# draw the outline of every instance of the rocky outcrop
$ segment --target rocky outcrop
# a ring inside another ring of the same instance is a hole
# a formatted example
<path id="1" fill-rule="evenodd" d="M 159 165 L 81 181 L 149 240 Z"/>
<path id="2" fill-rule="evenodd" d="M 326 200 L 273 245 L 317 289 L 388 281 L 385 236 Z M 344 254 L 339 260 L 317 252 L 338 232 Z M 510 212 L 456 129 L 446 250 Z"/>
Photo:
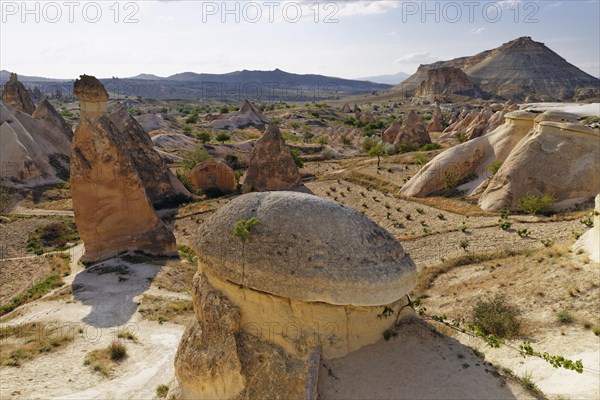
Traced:
<path id="1" fill-rule="evenodd" d="M 0 157 L 2 164 L 0 171 L 0 176 L 8 186 L 22 185 L 29 186 L 57 183 L 61 180 L 69 180 L 69 158 L 71 149 L 70 138 L 73 134 L 62 118 L 48 102 L 43 101 L 34 112 L 34 117 L 0 101 Z"/>
<path id="2" fill-rule="evenodd" d="M 504 117 L 509 110 L 514 108 L 506 106 L 503 109 L 495 112 L 489 107 L 485 107 L 479 111 L 475 110 L 463 110 L 454 123 L 446 128 L 441 138 L 446 138 L 455 137 L 460 134 L 464 135 L 464 139 L 469 140 L 482 136 L 492 131 L 504 123 Z"/>
<path id="3" fill-rule="evenodd" d="M 561 210 L 588 200 L 600 191 L 600 183 L 596 178 L 600 172 L 600 165 L 596 162 L 600 157 L 600 131 L 578 123 L 578 116 L 556 111 L 548 111 L 544 113 L 525 111 L 514 111 L 506 114 L 505 123 L 492 132 L 444 151 L 429 162 L 401 189 L 401 193 L 407 196 L 420 197 L 448 190 L 449 181 L 453 183 L 453 188 L 478 198 L 479 205 L 486 211 L 519 210 L 521 200 L 528 192 L 535 195 L 552 194 L 557 198 L 553 210 Z M 487 167 L 494 161 L 502 161 L 502 166 L 493 176 Z"/>
<path id="4" fill-rule="evenodd" d="M 249 166 L 244 179 L 244 185 L 249 186 L 255 191 L 284 190 L 292 189 L 298 186 L 300 182 L 300 174 L 298 168 L 293 159 L 277 125 L 270 124 L 263 135 L 256 143 L 250 157 Z"/>
<path id="5" fill-rule="evenodd" d="M 100 261 L 128 251 L 140 251 L 153 255 L 176 255 L 175 238 L 160 219 L 152 205 L 130 151 L 131 145 L 121 131 L 102 110 L 106 110 L 106 105 L 100 100 L 109 98 L 106 91 L 96 78 L 84 75 L 74 84 L 74 93 L 80 101 L 81 113 L 81 123 L 75 134 L 71 156 L 71 188 L 74 212 L 79 234 L 85 245 L 84 262 Z"/>
<path id="6" fill-rule="evenodd" d="M 595 199 L 595 207 L 593 213 L 593 227 L 580 237 L 574 246 L 574 250 L 583 249 L 589 254 L 590 258 L 593 262 L 600 263 L 600 194 L 598 194 Z"/>
<path id="7" fill-rule="evenodd" d="M 119 130 L 124 144 L 128 147 L 124 149 L 129 153 L 150 200 L 155 208 L 160 208 L 179 204 L 191 198 L 190 193 L 168 168 L 164 160 L 154 148 L 154 143 L 138 122 L 130 115 L 125 107 L 121 106 L 111 113 L 108 117 Z"/>
<path id="8" fill-rule="evenodd" d="M 6 104 L 20 111 L 30 115 L 34 112 L 35 106 L 30 94 L 23 84 L 18 81 L 17 74 L 11 73 L 9 80 L 5 83 L 2 94 L 2 101 Z"/>
<path id="9" fill-rule="evenodd" d="M 246 127 L 253 126 L 260 129 L 264 128 L 265 125 L 271 122 L 261 113 L 259 109 L 247 100 L 246 100 L 238 111 L 224 115 L 210 122 L 211 127 L 218 129 L 225 129 L 230 130 L 246 128 Z"/>
<path id="10" fill-rule="evenodd" d="M 536 117 L 534 127 L 513 150 L 505 160 L 500 170 L 491 180 L 479 200 L 479 204 L 485 211 L 520 210 L 520 201 L 528 192 L 537 195 L 552 194 L 556 199 L 553 209 L 557 211 L 569 208 L 577 203 L 586 201 L 594 197 L 600 190 L 600 162 L 600 130 L 580 125 L 577 116 L 556 111 L 548 111 Z"/>
<path id="11" fill-rule="evenodd" d="M 484 51 L 476 55 L 420 66 L 415 74 L 390 90 L 406 97 L 414 96 L 421 88 L 421 83 L 426 81 L 431 70 L 437 70 L 441 68 L 456 68 L 462 70 L 473 84 L 480 89 L 484 97 L 489 96 L 508 99 L 524 100 L 534 92 L 539 101 L 573 100 L 579 98 L 598 98 L 600 94 L 600 81 L 571 64 L 542 43 L 533 41 L 531 37 L 521 37 L 490 50 Z"/>
<path id="12" fill-rule="evenodd" d="M 215 188 L 224 193 L 230 193 L 237 190 L 237 181 L 234 170 L 225 164 L 221 162 L 213 160 L 209 160 L 199 164 L 190 171 L 190 180 L 193 187 L 198 190 L 212 189 Z"/>
<path id="13" fill-rule="evenodd" d="M 436 105 L 436 109 L 433 114 L 430 122 L 428 125 L 427 129 L 429 133 L 436 132 L 442 132 L 445 128 L 445 123 L 443 114 L 439 106 L 440 105 Z"/>
<path id="14" fill-rule="evenodd" d="M 404 122 L 399 118 L 383 133 L 382 140 L 387 143 L 395 145 L 402 144 L 418 144 L 420 147 L 432 142 L 431 141 L 428 130 L 414 111 L 410 111 Z"/>
<path id="15" fill-rule="evenodd" d="M 424 79 L 420 84 L 413 96 L 434 100 L 447 97 L 451 95 L 458 95 L 470 97 L 479 97 L 480 94 L 473 83 L 461 69 L 453 67 L 442 67 L 428 70 Z"/>
<path id="16" fill-rule="evenodd" d="M 414 197 L 422 197 L 447 190 L 449 181 L 453 181 L 458 184 L 466 178 L 470 177 L 474 178 L 463 185 L 459 185 L 457 189 L 470 194 L 489 178 L 488 166 L 496 160 L 506 160 L 512 150 L 527 134 L 533 126 L 536 114 L 525 111 L 516 111 L 507 114 L 505 124 L 488 134 L 453 147 L 439 154 L 428 163 L 411 179 L 400 189 L 403 195 Z"/>
<path id="17" fill-rule="evenodd" d="M 351 113 L 352 111 L 352 110 L 349 104 L 347 103 L 345 103 L 341 110 L 342 113 Z"/>
<path id="18" fill-rule="evenodd" d="M 321 356 L 326 359 L 340 357 L 380 340 L 383 332 L 395 323 L 394 319 L 377 318 L 386 306 L 401 318 L 410 314 L 405 296 L 416 283 L 416 267 L 399 243 L 386 231 L 357 212 L 340 204 L 302 193 L 290 192 L 250 193 L 237 198 L 214 214 L 200 229 L 198 236 L 199 271 L 194 280 L 193 297 L 196 319 L 188 328 L 179 346 L 175 365 L 178 384 L 177 398 L 267 398 L 274 399 L 309 398 L 315 387 L 318 370 L 310 365 Z M 256 218 L 244 241 L 233 233 L 236 224 Z"/>

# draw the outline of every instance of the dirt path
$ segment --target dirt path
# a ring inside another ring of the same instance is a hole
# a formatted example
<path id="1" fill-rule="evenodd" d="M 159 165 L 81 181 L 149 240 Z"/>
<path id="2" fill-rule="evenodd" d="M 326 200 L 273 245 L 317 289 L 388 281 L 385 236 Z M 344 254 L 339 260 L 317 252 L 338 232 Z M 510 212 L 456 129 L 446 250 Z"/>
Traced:
<path id="1" fill-rule="evenodd" d="M 160 266 L 148 264 L 132 264 L 117 259 L 83 270 L 78 263 L 83 251 L 83 244 L 73 248 L 71 264 L 74 274 L 65 278 L 66 282 L 72 284 L 74 301 L 48 301 L 41 299 L 21 307 L 17 316 L 3 325 L 16 325 L 29 322 L 57 324 L 65 331 L 75 334 L 75 340 L 61 351 L 41 356 L 19 368 L 3 367 L 0 376 L 0 398 L 29 399 L 111 399 L 154 398 L 156 387 L 160 384 L 168 384 L 174 375 L 174 357 L 185 326 L 168 323 L 160 323 L 142 320 L 137 310 L 138 300 L 142 294 L 149 292 L 158 295 L 173 298 L 189 298 L 188 295 L 156 289 L 149 289 L 151 278 L 157 275 Z M 135 333 L 139 343 L 127 342 L 127 358 L 120 364 L 110 379 L 83 365 L 84 356 L 92 350 L 106 347 L 123 329 Z"/>
<path id="2" fill-rule="evenodd" d="M 74 212 L 72 211 L 56 210 L 34 209 L 25 208 L 21 206 L 17 206 L 11 213 L 11 215 L 39 216 L 74 216 Z"/>

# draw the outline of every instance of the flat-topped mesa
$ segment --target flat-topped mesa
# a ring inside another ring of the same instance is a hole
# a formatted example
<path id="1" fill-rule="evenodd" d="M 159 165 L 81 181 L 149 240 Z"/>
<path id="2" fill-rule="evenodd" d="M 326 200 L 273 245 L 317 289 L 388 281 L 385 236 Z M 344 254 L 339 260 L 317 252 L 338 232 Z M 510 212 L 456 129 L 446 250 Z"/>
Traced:
<path id="1" fill-rule="evenodd" d="M 107 103 L 109 96 L 101 82 L 96 77 L 85 75 L 81 75 L 79 79 L 74 82 L 74 95 L 78 98 L 80 105 L 80 113 L 82 122 L 93 120 L 107 113 Z"/>
<path id="2" fill-rule="evenodd" d="M 381 340 L 385 331 L 393 326 L 397 320 L 412 315 L 406 295 L 416 284 L 416 266 L 401 245 L 390 233 L 361 214 L 336 202 L 297 192 L 269 192 L 241 195 L 219 210 L 199 228 L 197 244 L 199 270 L 195 278 L 192 293 L 197 320 L 191 323 L 182 337 L 176 358 L 175 367 L 180 393 L 176 393 L 178 398 L 270 398 L 274 399 L 305 398 L 306 383 L 310 382 L 309 361 L 315 354 L 326 359 L 337 358 Z M 394 318 L 377 317 L 387 309 Z M 247 235 L 240 235 L 240 224 L 244 224 Z"/>
<path id="3" fill-rule="evenodd" d="M 35 106 L 29 92 L 22 83 L 18 81 L 17 73 L 11 73 L 9 80 L 4 85 L 2 96 L 2 101 L 18 110 L 26 113 L 30 115 L 34 112 Z"/>

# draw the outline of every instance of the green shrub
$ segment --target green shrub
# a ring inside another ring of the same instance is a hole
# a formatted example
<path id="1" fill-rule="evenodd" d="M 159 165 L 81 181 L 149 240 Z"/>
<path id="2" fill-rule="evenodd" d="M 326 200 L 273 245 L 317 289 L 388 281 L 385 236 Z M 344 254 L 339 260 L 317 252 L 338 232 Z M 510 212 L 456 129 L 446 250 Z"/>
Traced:
<path id="1" fill-rule="evenodd" d="M 317 143 L 323 146 L 327 145 L 329 143 L 327 137 L 325 136 L 321 136 L 317 138 Z"/>
<path id="2" fill-rule="evenodd" d="M 377 157 L 377 167 L 379 170 L 380 166 L 381 157 L 383 157 L 387 156 L 386 149 L 380 142 L 373 147 L 369 150 L 368 155 L 372 157 Z"/>
<path id="3" fill-rule="evenodd" d="M 425 145 L 419 150 L 424 151 L 431 151 L 441 149 L 442 147 L 440 144 L 436 143 L 430 143 Z"/>
<path id="4" fill-rule="evenodd" d="M 492 334 L 500 338 L 505 338 L 509 339 L 519 336 L 521 325 L 519 318 L 519 311 L 514 307 L 508 304 L 505 295 L 499 294 L 492 298 L 479 301 L 474 308 L 472 313 L 473 325 L 477 326 L 484 334 Z"/>
<path id="5" fill-rule="evenodd" d="M 525 212 L 532 215 L 543 214 L 548 214 L 552 206 L 556 202 L 556 197 L 551 194 L 546 194 L 539 196 L 537 196 L 531 193 L 527 193 L 519 202 L 520 208 Z"/>
<path id="6" fill-rule="evenodd" d="M 588 216 L 589 217 L 583 218 L 585 219 L 580 220 L 580 223 L 584 224 L 585 226 L 589 228 L 593 227 L 594 223 L 592 218 Z"/>
<path id="7" fill-rule="evenodd" d="M 295 163 L 298 168 L 302 168 L 304 165 L 304 163 L 301 157 L 300 152 L 298 149 L 291 149 L 290 152 L 290 154 L 294 160 Z"/>
<path id="8" fill-rule="evenodd" d="M 463 132 L 458 132 L 456 135 L 456 140 L 457 138 L 458 142 L 462 144 L 463 143 L 467 141 L 467 138 L 465 133 Z"/>
<path id="9" fill-rule="evenodd" d="M 234 236 L 240 239 L 244 243 L 250 238 L 251 234 L 251 229 L 255 226 L 259 224 L 259 220 L 255 217 L 245 220 L 238 220 L 235 225 L 233 232 Z"/>
<path id="10" fill-rule="evenodd" d="M 488 166 L 487 169 L 492 175 L 495 175 L 499 170 L 503 164 L 503 161 L 498 159 L 497 159 Z"/>
<path id="11" fill-rule="evenodd" d="M 167 395 L 169 390 L 169 386 L 162 384 L 156 388 L 156 391 L 157 397 L 161 398 L 165 398 Z"/>
<path id="12" fill-rule="evenodd" d="M 458 179 L 458 175 L 454 172 L 450 171 L 448 171 L 444 173 L 444 180 L 445 194 L 447 195 L 451 195 L 455 191 L 459 181 Z"/>
<path id="13" fill-rule="evenodd" d="M 194 113 L 187 117 L 185 121 L 186 124 L 194 124 L 198 122 L 198 114 Z"/>
<path id="14" fill-rule="evenodd" d="M 201 143 L 205 144 L 210 142 L 212 138 L 212 136 L 209 132 L 205 130 L 202 130 L 196 134 L 196 139 L 200 141 Z"/>
<path id="15" fill-rule="evenodd" d="M 499 221 L 499 225 L 500 229 L 504 230 L 504 231 L 508 230 L 512 226 L 512 222 L 509 221 L 504 219 L 500 219 Z"/>
<path id="16" fill-rule="evenodd" d="M 557 317 L 559 322 L 564 325 L 570 324 L 574 322 L 574 318 L 568 310 L 563 309 L 557 313 Z"/>
<path id="17" fill-rule="evenodd" d="M 416 156 L 415 154 L 414 163 L 416 164 L 421 167 L 423 167 L 426 163 L 427 165 L 428 160 L 423 154 L 419 153 Z"/>
<path id="18" fill-rule="evenodd" d="M 401 154 L 418 151 L 420 150 L 420 146 L 416 143 L 401 143 L 396 147 L 398 147 L 398 151 L 397 152 Z"/>
<path id="19" fill-rule="evenodd" d="M 27 244 L 27 249 L 35 254 L 40 255 L 47 251 L 58 250 L 65 250 L 68 242 L 73 242 L 79 240 L 76 226 L 74 222 L 70 221 L 66 222 L 60 221 L 55 221 L 47 225 L 37 228 L 29 234 Z"/>
<path id="20" fill-rule="evenodd" d="M 228 141 L 232 138 L 226 133 L 222 132 L 216 136 L 216 139 L 219 143 L 220 141 L 223 145 L 226 141 Z"/>
<path id="21" fill-rule="evenodd" d="M 529 233 L 530 234 L 527 228 L 517 229 L 517 234 L 521 237 L 529 237 Z"/>
<path id="22" fill-rule="evenodd" d="M 185 153 L 182 158 L 181 165 L 184 170 L 189 171 L 193 169 L 197 165 L 211 158 L 210 156 L 202 146 L 198 146 L 193 149 Z"/>

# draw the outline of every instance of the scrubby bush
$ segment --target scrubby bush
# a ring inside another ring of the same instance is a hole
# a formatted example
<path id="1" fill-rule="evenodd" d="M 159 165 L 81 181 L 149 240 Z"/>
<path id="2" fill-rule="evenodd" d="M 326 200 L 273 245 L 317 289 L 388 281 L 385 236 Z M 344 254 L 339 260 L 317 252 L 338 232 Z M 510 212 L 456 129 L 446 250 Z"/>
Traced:
<path id="1" fill-rule="evenodd" d="M 194 168 L 198 164 L 207 160 L 211 157 L 202 146 L 198 146 L 193 149 L 185 153 L 182 158 L 181 165 L 183 169 L 188 171 Z"/>
<path id="2" fill-rule="evenodd" d="M 127 355 L 127 351 L 125 346 L 121 341 L 115 340 L 109 345 L 108 349 L 111 360 L 116 361 L 118 361 L 124 359 Z"/>
<path id="3" fill-rule="evenodd" d="M 556 201 L 556 197 L 551 194 L 545 194 L 538 196 L 532 193 L 528 193 L 520 199 L 519 203 L 521 210 L 527 213 L 532 215 L 543 214 L 548 214 L 552 206 Z"/>
<path id="4" fill-rule="evenodd" d="M 225 142 L 230 140 L 231 138 L 227 133 L 221 132 L 216 136 L 216 140 L 222 144 L 226 143 Z"/>
<path id="5" fill-rule="evenodd" d="M 259 224 L 259 220 L 255 217 L 245 220 L 238 220 L 235 225 L 233 232 L 234 236 L 238 238 L 243 244 L 250 238 L 251 234 L 251 229 L 255 226 Z"/>
<path id="6" fill-rule="evenodd" d="M 497 159 L 489 165 L 488 164 L 487 170 L 493 175 L 495 175 L 499 170 L 503 164 L 503 161 Z"/>
<path id="7" fill-rule="evenodd" d="M 300 152 L 298 149 L 291 149 L 290 152 L 290 154 L 294 160 L 295 163 L 298 168 L 302 168 L 304 165 L 304 163 L 301 157 Z"/>
<path id="8" fill-rule="evenodd" d="M 509 221 L 504 219 L 500 219 L 499 221 L 499 225 L 500 229 L 504 230 L 504 231 L 508 230 L 512 226 L 512 222 Z"/>
<path id="9" fill-rule="evenodd" d="M 574 318 L 568 310 L 563 309 L 557 313 L 557 317 L 559 322 L 564 325 L 573 323 L 574 322 Z"/>
<path id="10" fill-rule="evenodd" d="M 440 144 L 436 143 L 430 143 L 421 147 L 420 151 L 431 151 L 441 149 L 442 146 Z"/>
<path id="11" fill-rule="evenodd" d="M 205 130 L 202 130 L 196 134 L 196 139 L 200 141 L 201 143 L 205 144 L 211 141 L 212 137 L 212 136 L 209 132 Z"/>
<path id="12" fill-rule="evenodd" d="M 329 142 L 326 136 L 319 136 L 317 140 L 317 143 L 323 146 L 327 145 Z"/>
<path id="13" fill-rule="evenodd" d="M 504 295 L 499 294 L 492 298 L 479 301 L 474 308 L 472 314 L 472 321 L 473 325 L 479 328 L 484 334 L 492 334 L 500 338 L 512 339 L 518 336 L 521 328 L 521 323 L 519 319 L 520 312 L 513 306 L 508 303 Z"/>

